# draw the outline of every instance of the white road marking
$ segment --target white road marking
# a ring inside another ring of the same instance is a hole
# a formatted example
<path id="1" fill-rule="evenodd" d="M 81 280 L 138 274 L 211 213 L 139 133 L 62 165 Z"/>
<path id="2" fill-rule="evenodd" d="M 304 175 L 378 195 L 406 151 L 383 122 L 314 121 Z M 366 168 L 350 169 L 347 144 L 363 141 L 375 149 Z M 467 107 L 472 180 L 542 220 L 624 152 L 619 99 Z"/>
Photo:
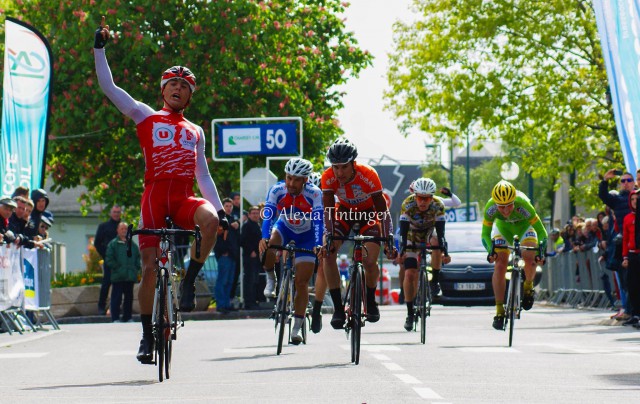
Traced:
<path id="1" fill-rule="evenodd" d="M 137 352 L 135 351 L 110 351 L 104 353 L 104 356 L 133 356 L 137 354 Z"/>
<path id="2" fill-rule="evenodd" d="M 361 351 L 373 352 L 388 351 L 400 351 L 400 348 L 396 346 L 380 345 L 361 345 Z M 341 347 L 345 350 L 349 350 L 351 349 L 350 345 L 341 345 Z"/>
<path id="3" fill-rule="evenodd" d="M 399 365 L 395 363 L 391 362 L 382 362 L 382 363 L 388 370 L 393 371 L 403 371 L 404 369 Z"/>
<path id="4" fill-rule="evenodd" d="M 419 394 L 421 398 L 430 399 L 442 399 L 442 397 L 433 390 L 429 388 L 423 387 L 413 387 L 414 391 Z"/>
<path id="5" fill-rule="evenodd" d="M 376 353 L 372 353 L 371 356 L 381 361 L 389 361 L 391 360 L 387 355 Z"/>
<path id="6" fill-rule="evenodd" d="M 460 350 L 464 352 L 479 353 L 521 353 L 517 349 L 508 347 L 461 347 Z"/>
<path id="7" fill-rule="evenodd" d="M 44 356 L 48 354 L 48 352 L 43 352 L 39 353 L 14 353 L 0 354 L 0 359 L 14 359 L 33 358 L 39 358 Z"/>
<path id="8" fill-rule="evenodd" d="M 402 381 L 405 383 L 410 384 L 421 384 L 422 382 L 416 378 L 408 374 L 393 374 L 397 377 Z"/>
<path id="9" fill-rule="evenodd" d="M 258 353 L 275 352 L 275 346 L 273 347 L 267 347 L 245 348 L 225 348 L 223 352 L 226 353 L 232 354 L 243 353 Z"/>
<path id="10" fill-rule="evenodd" d="M 31 337 L 21 338 L 21 336 L 17 336 L 18 339 L 14 339 L 6 342 L 0 343 L 0 347 L 13 346 L 23 343 L 36 340 L 62 332 L 64 330 L 52 330 L 44 332 L 39 332 Z"/>

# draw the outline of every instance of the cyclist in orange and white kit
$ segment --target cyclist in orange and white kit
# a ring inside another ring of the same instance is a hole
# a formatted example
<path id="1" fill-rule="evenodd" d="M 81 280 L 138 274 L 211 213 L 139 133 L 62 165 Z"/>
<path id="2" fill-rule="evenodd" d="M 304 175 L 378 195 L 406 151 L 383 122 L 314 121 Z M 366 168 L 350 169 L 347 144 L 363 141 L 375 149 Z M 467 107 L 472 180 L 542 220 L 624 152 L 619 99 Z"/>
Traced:
<path id="1" fill-rule="evenodd" d="M 327 288 L 326 278 L 324 274 L 324 257 L 321 253 L 319 257 L 318 266 L 314 288 L 314 301 L 311 316 L 311 331 L 318 334 L 322 328 L 322 316 L 321 311 Z M 319 188 L 321 188 L 321 174 L 317 172 L 312 172 L 307 181 Z"/>
<path id="2" fill-rule="evenodd" d="M 331 165 L 323 174 L 321 182 L 323 194 L 325 237 L 330 234 L 347 236 L 356 223 L 360 224 L 360 234 L 378 237 L 390 237 L 385 246 L 385 253 L 390 260 L 397 254 L 393 242 L 393 229 L 392 220 L 382 191 L 382 187 L 377 171 L 368 165 L 355 162 L 358 153 L 356 146 L 346 138 L 338 138 L 330 147 L 326 156 Z M 341 296 L 340 281 L 336 257 L 342 241 L 333 240 L 324 261 L 325 275 L 334 307 L 334 313 L 330 323 L 334 329 L 344 328 L 346 318 Z M 380 317 L 379 310 L 375 301 L 375 293 L 380 272 L 377 263 L 380 247 L 378 242 L 366 242 L 365 246 L 369 252 L 363 260 L 365 272 L 366 295 L 368 312 L 367 317 L 368 322 L 377 322 Z M 337 195 L 338 203 L 334 202 Z"/>
<path id="3" fill-rule="evenodd" d="M 144 189 L 141 201 L 140 228 L 161 228 L 166 226 L 165 217 L 170 216 L 176 225 L 186 229 L 193 229 L 196 224 L 200 227 L 202 235 L 200 258 L 195 258 L 195 248 L 192 246 L 191 259 L 181 288 L 180 311 L 191 311 L 195 306 L 195 279 L 204 262 L 215 243 L 219 223 L 225 227 L 218 219 L 222 206 L 215 184 L 208 170 L 205 155 L 205 140 L 202 128 L 185 119 L 182 112 L 190 103 L 196 87 L 196 78 L 187 67 L 175 66 L 164 71 L 160 81 L 160 90 L 164 105 L 161 110 L 155 111 L 149 106 L 134 99 L 126 92 L 115 85 L 105 54 L 104 48 L 110 35 L 108 26 L 102 16 L 102 23 L 95 33 L 94 52 L 96 72 L 101 89 L 120 111 L 136 123 L 137 135 L 145 160 Z M 155 260 L 158 253 L 159 237 L 139 235 L 139 243 L 142 259 L 143 272 L 138 295 L 143 333 L 137 357 L 142 364 L 153 364 L 154 340 L 151 321 L 155 284 Z M 203 198 L 195 197 L 192 189 L 195 178 Z"/>

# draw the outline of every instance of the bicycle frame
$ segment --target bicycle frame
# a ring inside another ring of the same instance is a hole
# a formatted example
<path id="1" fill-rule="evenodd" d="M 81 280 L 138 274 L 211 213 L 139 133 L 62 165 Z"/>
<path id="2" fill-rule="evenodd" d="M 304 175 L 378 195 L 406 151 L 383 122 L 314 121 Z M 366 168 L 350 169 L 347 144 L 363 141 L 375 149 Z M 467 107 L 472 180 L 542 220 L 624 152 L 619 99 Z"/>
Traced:
<path id="1" fill-rule="evenodd" d="M 289 343 L 291 338 L 291 320 L 295 311 L 295 296 L 296 292 L 295 287 L 295 252 L 302 252 L 316 254 L 313 250 L 295 247 L 295 241 L 290 241 L 286 246 L 274 245 L 267 246 L 269 249 L 280 250 L 287 255 L 283 262 L 282 272 L 279 291 L 271 318 L 275 319 L 275 329 L 278 330 L 278 336 L 277 355 L 281 354 L 284 335 L 284 328 L 285 324 L 289 324 Z M 306 344 L 306 324 L 303 324 L 303 344 Z M 262 257 L 261 261 L 263 266 L 266 259 L 266 252 Z M 318 261 L 316 256 L 314 272 L 317 269 Z M 305 313 L 304 321 L 307 321 L 308 313 Z"/>
<path id="2" fill-rule="evenodd" d="M 350 280 L 345 294 L 344 307 L 346 316 L 345 331 L 347 334 L 347 338 L 351 337 L 351 362 L 359 365 L 360 349 L 361 329 L 364 325 L 367 313 L 366 290 L 365 274 L 363 262 L 364 254 L 368 253 L 365 242 L 388 242 L 389 238 L 369 236 L 357 234 L 359 228 L 354 226 L 353 232 L 356 233 L 352 236 L 335 236 L 331 234 L 327 236 L 327 252 L 332 245 L 333 240 L 342 241 L 354 241 L 352 257 L 352 264 L 349 270 L 350 274 Z"/>
<path id="3" fill-rule="evenodd" d="M 503 324 L 503 331 L 509 327 L 509 347 L 512 347 L 514 329 L 515 325 L 515 320 L 520 318 L 522 311 L 522 291 L 525 278 L 524 267 L 524 261 L 522 257 L 522 251 L 528 250 L 531 251 L 539 251 L 538 247 L 524 246 L 521 245 L 518 236 L 514 236 L 513 242 L 513 246 L 506 245 L 502 246 L 496 246 L 494 239 L 492 242 L 492 255 L 498 250 L 510 250 L 510 258 L 509 258 L 511 273 L 507 291 L 505 313 L 505 320 Z"/>
<path id="4" fill-rule="evenodd" d="M 183 235 L 187 234 L 195 236 L 196 258 L 200 257 L 200 247 L 201 237 L 199 227 L 195 225 L 195 230 L 172 229 L 172 223 L 170 218 L 166 218 L 167 228 L 155 229 L 143 229 L 133 230 L 130 224 L 127 233 L 127 254 L 131 257 L 131 244 L 133 235 L 140 234 L 160 236 L 159 248 L 160 252 L 155 261 L 156 285 L 154 295 L 152 314 L 152 325 L 155 342 L 154 364 L 158 366 L 159 376 L 159 381 L 163 382 L 163 376 L 169 379 L 172 349 L 172 341 L 177 339 L 177 332 L 184 324 L 177 309 L 178 305 L 174 279 L 177 275 L 175 266 L 173 262 L 173 236 L 178 234 Z"/>

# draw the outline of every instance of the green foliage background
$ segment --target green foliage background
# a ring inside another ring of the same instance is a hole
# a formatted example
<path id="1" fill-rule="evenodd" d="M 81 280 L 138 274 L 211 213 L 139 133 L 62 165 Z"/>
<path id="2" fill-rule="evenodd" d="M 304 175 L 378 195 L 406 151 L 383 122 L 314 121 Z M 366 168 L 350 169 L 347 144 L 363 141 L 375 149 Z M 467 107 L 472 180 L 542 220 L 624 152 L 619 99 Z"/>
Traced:
<path id="1" fill-rule="evenodd" d="M 207 138 L 207 157 L 211 157 L 210 121 L 215 118 L 274 116 L 299 116 L 303 118 L 305 155 L 320 168 L 327 145 L 341 133 L 336 121 L 336 113 L 342 106 L 341 93 L 336 89 L 371 63 L 371 55 L 359 48 L 351 33 L 346 33 L 339 14 L 345 9 L 343 3 L 335 0 L 313 1 L 276 0 L 270 1 L 240 0 L 226 1 L 166 0 L 106 1 L 82 0 L 55 1 L 43 0 L 1 0 L 0 27 L 4 27 L 4 16 L 8 15 L 33 25 L 49 39 L 53 52 L 55 78 L 47 168 L 54 181 L 54 191 L 84 185 L 88 191 L 80 197 L 83 207 L 98 201 L 108 206 L 115 203 L 130 207 L 130 213 L 136 212 L 142 190 L 143 160 L 137 139 L 134 123 L 119 112 L 103 94 L 97 83 L 92 52 L 95 31 L 103 14 L 114 36 L 105 49 L 116 84 L 136 99 L 158 109 L 162 106 L 159 84 L 161 73 L 171 65 L 189 66 L 198 78 L 198 88 L 185 114 L 188 119 L 204 128 Z M 237 164 L 209 162 L 210 170 L 222 197 L 239 188 Z M 264 158 L 247 158 L 245 169 L 264 164 Z M 4 51 L 4 30 L 0 28 L 0 51 Z"/>

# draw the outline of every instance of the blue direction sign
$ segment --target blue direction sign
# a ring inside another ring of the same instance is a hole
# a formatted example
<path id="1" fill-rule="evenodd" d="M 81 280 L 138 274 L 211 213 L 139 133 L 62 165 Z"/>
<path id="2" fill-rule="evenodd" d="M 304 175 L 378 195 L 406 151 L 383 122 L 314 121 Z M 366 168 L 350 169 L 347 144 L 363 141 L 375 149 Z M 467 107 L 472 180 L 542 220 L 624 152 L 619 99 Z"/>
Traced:
<path id="1" fill-rule="evenodd" d="M 270 123 L 266 124 L 238 125 L 227 125 L 221 126 L 218 139 L 219 149 L 220 156 L 259 155 L 296 155 L 299 153 L 297 125 L 294 123 Z"/>

